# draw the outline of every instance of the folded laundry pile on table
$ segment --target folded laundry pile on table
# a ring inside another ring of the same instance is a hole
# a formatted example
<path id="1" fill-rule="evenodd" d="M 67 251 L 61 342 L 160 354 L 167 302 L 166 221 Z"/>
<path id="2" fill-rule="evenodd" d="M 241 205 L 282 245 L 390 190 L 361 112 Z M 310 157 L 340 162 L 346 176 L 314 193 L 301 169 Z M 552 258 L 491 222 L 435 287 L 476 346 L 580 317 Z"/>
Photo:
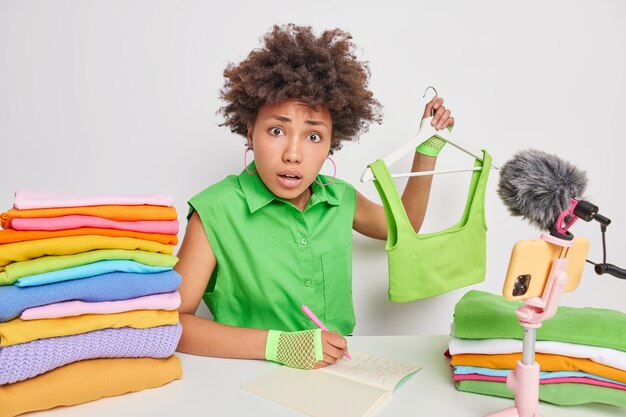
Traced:
<path id="1" fill-rule="evenodd" d="M 95 196 L 17 191 L 13 207 L 0 217 L 0 289 L 0 417 L 13 416 L 27 412 L 83 403 L 101 398 L 159 386 L 182 377 L 182 369 L 178 358 L 173 355 L 182 331 L 178 316 L 180 276 L 173 269 L 178 259 L 173 254 L 179 226 L 170 195 L 99 195 Z"/>
<path id="2" fill-rule="evenodd" d="M 545 321 L 537 331 L 536 359 L 541 369 L 539 395 L 540 400 L 560 405 L 571 405 L 589 403 L 602 403 L 626 407 L 626 323 L 626 314 L 613 310 L 593 308 L 575 308 L 561 306 L 553 318 Z M 505 385 L 506 377 L 521 358 L 523 329 L 519 324 L 515 311 L 522 303 L 506 300 L 501 296 L 479 291 L 468 291 L 455 306 L 452 336 L 448 348 L 457 390 L 513 398 L 514 394 Z"/>

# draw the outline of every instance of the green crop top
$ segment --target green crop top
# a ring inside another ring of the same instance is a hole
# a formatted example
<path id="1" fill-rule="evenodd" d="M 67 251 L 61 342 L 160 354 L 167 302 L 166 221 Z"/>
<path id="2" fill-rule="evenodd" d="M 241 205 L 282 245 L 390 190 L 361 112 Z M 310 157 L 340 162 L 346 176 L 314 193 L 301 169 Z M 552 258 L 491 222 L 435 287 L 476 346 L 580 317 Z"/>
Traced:
<path id="1" fill-rule="evenodd" d="M 369 166 L 376 177 L 375 184 L 383 203 L 388 225 L 388 237 L 386 247 L 388 254 L 389 286 L 388 295 L 392 302 L 407 302 L 434 296 L 465 286 L 475 284 L 484 280 L 486 271 L 486 229 L 484 206 L 485 191 L 491 165 L 491 157 L 488 152 L 483 151 L 483 161 L 477 159 L 474 166 L 482 166 L 482 170 L 473 172 L 467 200 L 463 214 L 459 222 L 447 229 L 435 233 L 423 234 L 416 234 L 403 207 L 400 195 L 383 160 L 377 160 Z"/>

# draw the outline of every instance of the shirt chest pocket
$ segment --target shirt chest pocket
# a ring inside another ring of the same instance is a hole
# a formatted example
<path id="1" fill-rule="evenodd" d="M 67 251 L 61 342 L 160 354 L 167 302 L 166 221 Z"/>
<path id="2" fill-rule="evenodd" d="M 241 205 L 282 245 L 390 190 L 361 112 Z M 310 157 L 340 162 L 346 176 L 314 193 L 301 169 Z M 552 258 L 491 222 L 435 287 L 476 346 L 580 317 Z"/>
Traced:
<path id="1" fill-rule="evenodd" d="M 322 255 L 322 263 L 324 283 L 324 293 L 326 309 L 325 319 L 329 328 L 333 330 L 331 327 L 342 327 L 343 321 L 348 320 L 353 322 L 354 318 L 352 295 L 352 284 L 351 243 L 345 247 Z M 336 326 L 332 326 L 330 322 L 334 319 L 343 318 L 344 320 L 339 320 Z"/>

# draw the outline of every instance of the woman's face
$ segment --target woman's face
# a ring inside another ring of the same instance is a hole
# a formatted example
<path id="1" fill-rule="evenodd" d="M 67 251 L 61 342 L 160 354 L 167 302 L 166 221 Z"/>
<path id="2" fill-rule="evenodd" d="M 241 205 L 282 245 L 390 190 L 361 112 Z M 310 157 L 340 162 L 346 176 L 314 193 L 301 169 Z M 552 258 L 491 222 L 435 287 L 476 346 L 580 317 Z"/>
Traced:
<path id="1" fill-rule="evenodd" d="M 290 99 L 279 103 L 265 104 L 258 110 L 255 122 L 248 127 L 248 144 L 253 146 L 256 169 L 266 186 L 277 196 L 289 201 L 302 211 L 306 205 L 311 195 L 309 187 L 315 179 L 330 152 L 332 129 L 332 119 L 328 108 L 321 106 L 315 110 L 305 102 L 295 99 Z"/>

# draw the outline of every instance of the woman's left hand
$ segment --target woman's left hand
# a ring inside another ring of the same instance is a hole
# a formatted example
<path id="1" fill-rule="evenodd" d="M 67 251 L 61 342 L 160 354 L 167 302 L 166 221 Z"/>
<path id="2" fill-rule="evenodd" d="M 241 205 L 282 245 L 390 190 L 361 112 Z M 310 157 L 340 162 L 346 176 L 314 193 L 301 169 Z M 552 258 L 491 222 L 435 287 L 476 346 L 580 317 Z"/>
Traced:
<path id="1" fill-rule="evenodd" d="M 451 116 L 451 111 L 443 105 L 444 99 L 440 97 L 435 96 L 430 102 L 426 104 L 422 118 L 423 119 L 430 117 L 434 112 L 433 118 L 430 124 L 437 130 L 439 130 L 448 127 L 454 127 L 454 117 Z"/>

